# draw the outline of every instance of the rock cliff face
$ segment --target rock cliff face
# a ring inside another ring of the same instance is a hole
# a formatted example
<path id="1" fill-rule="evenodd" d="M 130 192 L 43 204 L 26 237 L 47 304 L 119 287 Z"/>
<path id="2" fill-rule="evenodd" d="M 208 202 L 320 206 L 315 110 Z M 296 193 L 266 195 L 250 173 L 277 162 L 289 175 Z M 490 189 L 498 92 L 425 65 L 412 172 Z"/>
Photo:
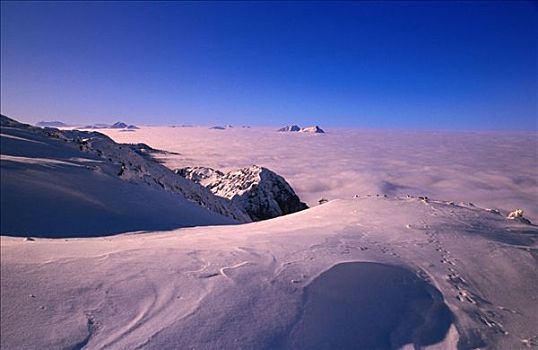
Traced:
<path id="1" fill-rule="evenodd" d="M 284 178 L 266 168 L 254 165 L 250 167 L 244 168 L 226 173 L 211 168 L 199 167 L 177 169 L 176 173 L 186 178 L 203 185 L 216 195 L 231 200 L 234 205 L 240 208 L 254 221 L 264 220 L 300 211 L 308 208 L 306 204 L 302 202 Z"/>

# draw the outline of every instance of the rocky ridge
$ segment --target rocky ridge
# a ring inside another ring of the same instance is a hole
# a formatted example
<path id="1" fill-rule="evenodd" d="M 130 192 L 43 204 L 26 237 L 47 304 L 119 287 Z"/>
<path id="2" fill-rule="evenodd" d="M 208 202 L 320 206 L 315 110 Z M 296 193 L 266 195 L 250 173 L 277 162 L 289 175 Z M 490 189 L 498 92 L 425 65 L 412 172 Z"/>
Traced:
<path id="1" fill-rule="evenodd" d="M 254 221 L 264 220 L 300 211 L 308 208 L 306 204 L 302 202 L 285 179 L 267 168 L 254 165 L 225 173 L 218 170 L 206 167 L 189 167 L 175 170 L 177 174 L 204 186 L 217 196 L 228 199 L 236 206 L 240 208 Z"/>

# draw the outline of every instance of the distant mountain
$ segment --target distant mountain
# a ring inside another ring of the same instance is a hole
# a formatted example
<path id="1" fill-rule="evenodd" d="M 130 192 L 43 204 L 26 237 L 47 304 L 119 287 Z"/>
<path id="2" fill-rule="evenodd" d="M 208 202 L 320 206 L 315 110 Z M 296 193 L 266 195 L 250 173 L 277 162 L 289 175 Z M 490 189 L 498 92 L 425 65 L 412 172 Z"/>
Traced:
<path id="1" fill-rule="evenodd" d="M 314 133 L 325 133 L 325 131 L 318 126 L 312 126 L 301 128 L 297 125 L 289 125 L 276 130 L 279 132 L 293 132 Z"/>
<path id="2" fill-rule="evenodd" d="M 133 125 L 129 125 L 123 122 L 117 122 L 110 126 L 110 128 L 115 129 L 139 129 L 137 126 Z"/>
<path id="3" fill-rule="evenodd" d="M 81 128 L 83 129 L 97 129 L 110 128 L 110 125 L 108 124 L 98 123 L 96 124 L 87 125 L 83 127 Z"/>
<path id="4" fill-rule="evenodd" d="M 297 125 L 289 125 L 284 127 L 283 127 L 277 130 L 277 131 L 282 132 L 296 132 L 300 131 L 300 127 Z"/>
<path id="5" fill-rule="evenodd" d="M 177 174 L 204 186 L 216 195 L 231 200 L 235 206 L 241 208 L 254 221 L 264 220 L 300 211 L 309 208 L 306 204 L 302 202 L 284 178 L 266 168 L 253 165 L 253 166 L 225 173 L 211 168 L 203 167 L 184 168 L 175 170 Z"/>
<path id="6" fill-rule="evenodd" d="M 117 122 L 115 123 L 109 127 L 115 129 L 121 129 L 126 128 L 129 126 L 126 123 L 122 122 Z"/>
<path id="7" fill-rule="evenodd" d="M 69 125 L 59 121 L 40 121 L 36 123 L 36 126 L 43 127 L 52 127 L 56 128 L 61 127 L 65 127 Z"/>
<path id="8" fill-rule="evenodd" d="M 325 133 L 325 131 L 318 126 L 316 125 L 317 126 L 313 126 L 302 128 L 298 131 L 300 132 L 309 133 Z"/>
<path id="9" fill-rule="evenodd" d="M 129 125 L 123 122 L 117 122 L 111 125 L 107 124 L 99 124 L 101 123 L 84 126 L 83 129 L 104 129 L 108 128 L 113 129 L 128 129 L 133 130 L 138 129 L 140 128 L 134 125 Z"/>

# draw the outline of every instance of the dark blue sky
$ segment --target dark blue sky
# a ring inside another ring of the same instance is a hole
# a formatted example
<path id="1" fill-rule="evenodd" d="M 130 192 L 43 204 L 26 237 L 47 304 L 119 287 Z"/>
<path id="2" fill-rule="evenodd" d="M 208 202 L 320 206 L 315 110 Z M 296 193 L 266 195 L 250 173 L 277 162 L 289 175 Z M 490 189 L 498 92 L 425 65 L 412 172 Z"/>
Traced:
<path id="1" fill-rule="evenodd" d="M 125 121 L 133 123 L 168 124 L 172 123 L 277 125 L 291 123 L 336 126 L 471 129 L 537 129 L 537 6 L 531 2 L 325 2 L 204 3 L 108 2 L 1 2 L 1 113 L 30 122 L 53 119 L 76 123 Z"/>

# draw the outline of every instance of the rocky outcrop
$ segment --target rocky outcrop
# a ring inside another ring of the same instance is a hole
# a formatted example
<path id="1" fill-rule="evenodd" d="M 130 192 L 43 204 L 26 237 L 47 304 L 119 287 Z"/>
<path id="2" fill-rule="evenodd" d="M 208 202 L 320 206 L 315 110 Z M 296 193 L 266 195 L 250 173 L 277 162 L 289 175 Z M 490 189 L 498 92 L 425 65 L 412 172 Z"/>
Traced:
<path id="1" fill-rule="evenodd" d="M 187 168 L 175 169 L 176 174 L 195 182 L 205 187 L 207 187 L 223 178 L 225 175 L 224 173 L 218 170 L 207 167 L 185 167 Z"/>
<path id="2" fill-rule="evenodd" d="M 296 212 L 308 208 L 306 204 L 302 202 L 284 178 L 266 168 L 257 165 L 225 173 L 211 168 L 203 167 L 193 167 L 177 169 L 176 173 L 188 179 L 203 185 L 216 195 L 231 200 L 234 205 L 240 208 L 254 221 L 264 220 Z"/>
<path id="3" fill-rule="evenodd" d="M 524 212 L 522 209 L 516 209 L 508 214 L 507 218 L 509 219 L 516 220 L 522 222 L 526 224 L 532 224 L 530 223 L 532 222 L 523 216 Z"/>

